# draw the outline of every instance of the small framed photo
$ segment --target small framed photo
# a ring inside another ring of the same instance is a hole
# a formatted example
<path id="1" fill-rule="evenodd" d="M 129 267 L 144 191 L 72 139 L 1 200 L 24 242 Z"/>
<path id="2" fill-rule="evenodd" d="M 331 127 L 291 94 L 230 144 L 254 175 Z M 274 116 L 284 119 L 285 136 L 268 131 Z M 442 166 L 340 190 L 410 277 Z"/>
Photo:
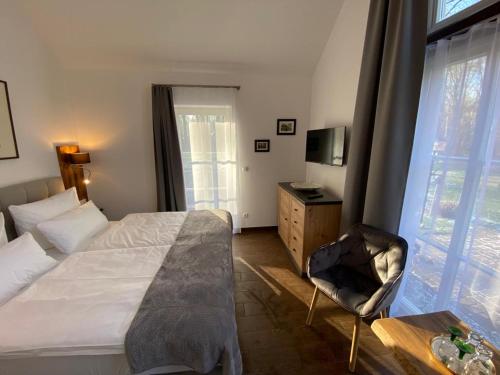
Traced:
<path id="1" fill-rule="evenodd" d="M 296 119 L 278 119 L 277 122 L 277 135 L 295 135 L 296 133 Z"/>
<path id="2" fill-rule="evenodd" d="M 270 140 L 268 139 L 256 139 L 255 142 L 255 152 L 270 152 Z"/>

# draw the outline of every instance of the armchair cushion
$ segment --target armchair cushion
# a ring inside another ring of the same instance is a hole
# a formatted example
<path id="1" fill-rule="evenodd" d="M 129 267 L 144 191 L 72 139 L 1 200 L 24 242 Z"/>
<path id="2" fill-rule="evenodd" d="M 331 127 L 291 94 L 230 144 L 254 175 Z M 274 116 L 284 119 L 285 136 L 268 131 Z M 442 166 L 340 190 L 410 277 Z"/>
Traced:
<path id="1" fill-rule="evenodd" d="M 378 289 L 379 285 L 375 283 L 369 278 L 362 274 L 345 266 L 337 265 L 325 270 L 317 273 L 311 280 L 320 290 L 347 310 L 360 315 L 365 304 Z"/>
<path id="2" fill-rule="evenodd" d="M 313 283 L 324 293 L 346 309 L 363 317 L 371 318 L 390 305 L 394 299 L 400 283 L 406 260 L 407 244 L 403 238 L 363 224 L 357 224 L 351 228 L 336 242 L 323 246 L 310 256 L 308 263 L 308 275 Z"/>

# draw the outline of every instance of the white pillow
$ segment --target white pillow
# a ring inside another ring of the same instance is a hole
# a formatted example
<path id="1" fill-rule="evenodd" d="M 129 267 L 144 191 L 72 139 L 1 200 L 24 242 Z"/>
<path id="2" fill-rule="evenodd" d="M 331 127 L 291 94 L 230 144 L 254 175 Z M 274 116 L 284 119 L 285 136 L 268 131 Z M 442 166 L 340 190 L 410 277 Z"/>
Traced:
<path id="1" fill-rule="evenodd" d="M 94 236 L 105 229 L 108 225 L 108 220 L 93 203 L 94 202 L 90 201 L 82 205 L 47 221 L 42 222 L 37 225 L 38 230 L 57 248 L 61 251 L 67 254 L 84 250 Z"/>
<path id="2" fill-rule="evenodd" d="M 40 276 L 55 266 L 58 262 L 45 254 L 45 252 L 34 239 L 32 235 L 28 232 L 17 238 L 0 248 L 0 305 L 16 295 L 22 288 L 27 286 Z"/>
<path id="3" fill-rule="evenodd" d="M 6 233 L 5 226 L 5 222 L 4 218 L 3 213 L 0 212 L 0 247 L 1 247 L 8 243 L 7 235 Z"/>
<path id="4" fill-rule="evenodd" d="M 72 188 L 43 200 L 21 205 L 12 205 L 8 207 L 14 221 L 17 233 L 19 236 L 27 232 L 31 232 L 33 236 L 43 249 L 47 249 L 53 247 L 37 229 L 36 225 L 41 222 L 52 218 L 76 207 L 80 205 L 76 190 L 73 186 Z"/>

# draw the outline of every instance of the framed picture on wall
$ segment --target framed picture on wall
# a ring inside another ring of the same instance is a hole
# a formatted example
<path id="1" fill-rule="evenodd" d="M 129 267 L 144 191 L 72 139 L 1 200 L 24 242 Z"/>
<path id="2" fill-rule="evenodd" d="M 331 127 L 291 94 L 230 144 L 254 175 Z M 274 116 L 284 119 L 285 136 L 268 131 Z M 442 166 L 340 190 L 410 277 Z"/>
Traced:
<path id="1" fill-rule="evenodd" d="M 270 140 L 268 139 L 256 139 L 255 142 L 255 152 L 270 152 Z"/>
<path id="2" fill-rule="evenodd" d="M 277 122 L 277 135 L 295 135 L 296 133 L 296 119 L 278 119 Z"/>
<path id="3" fill-rule="evenodd" d="M 7 82 L 0 80 L 0 160 L 5 159 L 14 159 L 19 157 L 12 116 L 8 91 Z"/>

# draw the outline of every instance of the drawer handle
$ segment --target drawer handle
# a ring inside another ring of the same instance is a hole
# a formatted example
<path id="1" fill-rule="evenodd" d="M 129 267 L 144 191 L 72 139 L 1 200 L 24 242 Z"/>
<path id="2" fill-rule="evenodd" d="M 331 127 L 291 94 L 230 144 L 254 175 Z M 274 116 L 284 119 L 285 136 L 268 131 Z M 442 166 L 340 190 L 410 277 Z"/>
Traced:
<path id="1" fill-rule="evenodd" d="M 298 240 L 297 239 L 294 235 L 293 238 L 294 240 Z"/>
<path id="2" fill-rule="evenodd" d="M 294 211 L 298 211 L 298 209 L 296 208 L 294 208 Z"/>
<path id="3" fill-rule="evenodd" d="M 293 247 L 292 251 L 296 252 L 296 249 L 294 248 Z"/>
<path id="4" fill-rule="evenodd" d="M 294 224 L 297 224 L 297 221 L 294 220 Z"/>
<path id="5" fill-rule="evenodd" d="M 285 218 L 283 219 L 286 221 L 289 219 Z"/>

